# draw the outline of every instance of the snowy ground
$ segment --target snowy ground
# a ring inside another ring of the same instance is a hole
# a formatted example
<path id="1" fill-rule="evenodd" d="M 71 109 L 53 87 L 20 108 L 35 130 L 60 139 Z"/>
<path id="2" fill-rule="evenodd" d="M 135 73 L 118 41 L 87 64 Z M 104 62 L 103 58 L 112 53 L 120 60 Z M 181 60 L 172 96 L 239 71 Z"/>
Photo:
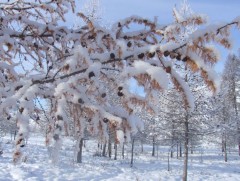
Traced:
<path id="1" fill-rule="evenodd" d="M 170 171 L 167 171 L 167 151 L 166 147 L 160 147 L 157 157 L 151 157 L 151 147 L 146 145 L 144 147 L 144 152 L 140 154 L 140 148 L 136 148 L 135 153 L 134 166 L 131 168 L 129 164 L 130 160 L 130 153 L 126 153 L 125 159 L 120 158 L 120 152 L 117 161 L 115 160 L 102 157 L 92 156 L 96 153 L 97 143 L 93 141 L 86 141 L 86 147 L 83 151 L 83 164 L 77 164 L 73 162 L 73 154 L 74 142 L 68 138 L 63 144 L 63 147 L 61 151 L 61 157 L 58 165 L 53 165 L 49 160 L 49 155 L 47 149 L 44 145 L 44 139 L 42 136 L 32 135 L 26 148 L 27 158 L 26 162 L 19 165 L 14 165 L 12 162 L 13 142 L 9 137 L 0 138 L 0 141 L 5 152 L 0 157 L 0 181 L 22 180 L 29 181 L 59 181 L 72 180 L 87 181 L 92 180 L 97 181 L 101 180 L 128 181 L 151 181 L 160 181 L 181 180 L 182 168 L 183 160 L 174 158 L 170 159 Z M 218 149 L 204 149 L 201 155 L 201 151 L 197 151 L 192 155 L 190 155 L 189 166 L 189 172 L 188 179 L 191 181 L 196 181 L 200 180 L 205 181 L 235 181 L 240 180 L 240 158 L 237 154 L 237 152 L 231 152 L 229 155 L 229 162 L 227 163 L 223 162 L 223 158 Z M 126 148 L 130 151 L 130 145 Z"/>

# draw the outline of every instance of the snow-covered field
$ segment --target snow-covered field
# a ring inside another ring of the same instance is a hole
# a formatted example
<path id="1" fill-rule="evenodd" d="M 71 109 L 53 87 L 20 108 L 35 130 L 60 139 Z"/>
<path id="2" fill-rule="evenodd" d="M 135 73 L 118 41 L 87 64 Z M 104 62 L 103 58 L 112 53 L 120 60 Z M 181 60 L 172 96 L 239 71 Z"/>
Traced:
<path id="1" fill-rule="evenodd" d="M 147 145 L 144 145 L 144 152 L 140 153 L 140 147 L 136 147 L 135 152 L 134 164 L 132 168 L 130 166 L 130 152 L 126 153 L 124 160 L 120 157 L 121 153 L 118 154 L 118 160 L 113 160 L 106 157 L 100 157 L 96 156 L 97 142 L 93 141 L 87 141 L 86 146 L 83 151 L 83 163 L 79 164 L 76 164 L 73 159 L 74 142 L 70 139 L 66 139 L 63 144 L 60 161 L 57 165 L 53 165 L 49 159 L 49 153 L 47 149 L 44 145 L 44 137 L 37 135 L 32 135 L 28 141 L 28 143 L 25 149 L 27 156 L 26 162 L 15 166 L 12 162 L 13 142 L 9 137 L 0 138 L 1 146 L 5 149 L 1 157 L 0 155 L 0 180 L 3 181 L 17 180 L 32 181 L 38 181 L 45 180 L 49 181 L 60 180 L 58 181 L 72 180 L 87 181 L 92 180 L 96 181 L 100 180 L 127 181 L 146 181 L 181 180 L 182 168 L 183 160 L 174 158 L 170 159 L 170 171 L 167 171 L 168 166 L 167 151 L 166 147 L 160 147 L 157 157 L 151 157 L 151 147 Z M 217 148 L 213 149 L 201 149 L 190 155 L 188 180 L 192 181 L 196 181 L 200 180 L 205 181 L 235 181 L 240 180 L 240 156 L 237 156 L 237 151 L 229 153 L 229 160 L 226 164 L 223 157 Z M 126 148 L 129 152 L 131 148 L 129 144 Z"/>

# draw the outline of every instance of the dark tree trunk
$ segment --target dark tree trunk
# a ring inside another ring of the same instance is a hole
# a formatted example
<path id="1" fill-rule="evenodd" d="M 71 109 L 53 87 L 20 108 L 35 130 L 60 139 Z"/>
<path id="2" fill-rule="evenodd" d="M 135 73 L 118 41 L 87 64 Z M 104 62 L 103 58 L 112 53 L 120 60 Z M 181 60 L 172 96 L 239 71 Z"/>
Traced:
<path id="1" fill-rule="evenodd" d="M 155 136 L 153 136 L 153 145 L 152 152 L 152 156 L 155 156 Z"/>
<path id="2" fill-rule="evenodd" d="M 179 156 L 182 157 L 182 145 L 180 141 L 179 152 Z"/>
<path id="3" fill-rule="evenodd" d="M 111 158 L 112 150 L 112 148 L 110 139 L 109 137 L 108 148 L 108 154 L 109 158 Z"/>
<path id="4" fill-rule="evenodd" d="M 82 152 L 83 142 L 83 138 L 81 138 L 79 144 L 79 150 L 77 154 L 77 163 L 82 163 Z"/>
<path id="5" fill-rule="evenodd" d="M 130 166 L 132 167 L 133 166 L 133 162 L 134 150 L 134 141 L 135 141 L 133 137 L 132 141 L 132 145 L 131 154 L 131 159 Z"/>
<path id="6" fill-rule="evenodd" d="M 222 153 L 224 153 L 224 135 L 222 133 Z"/>

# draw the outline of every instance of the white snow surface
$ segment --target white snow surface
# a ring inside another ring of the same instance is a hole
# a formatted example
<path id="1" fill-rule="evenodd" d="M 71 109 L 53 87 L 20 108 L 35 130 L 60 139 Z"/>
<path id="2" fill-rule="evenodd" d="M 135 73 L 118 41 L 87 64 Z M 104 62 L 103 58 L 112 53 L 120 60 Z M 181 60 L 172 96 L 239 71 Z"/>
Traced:
<path id="1" fill-rule="evenodd" d="M 144 145 L 144 150 L 141 154 L 141 147 L 139 142 L 135 140 L 134 160 L 133 167 L 130 167 L 130 156 L 131 145 L 125 145 L 125 159 L 122 158 L 120 149 L 119 148 L 117 160 L 97 156 L 97 141 L 92 140 L 86 140 L 86 146 L 83 150 L 83 163 L 79 164 L 75 163 L 73 159 L 75 142 L 69 138 L 64 139 L 62 148 L 60 154 L 60 159 L 57 165 L 53 165 L 49 159 L 49 153 L 50 153 L 44 144 L 44 136 L 33 133 L 29 139 L 26 147 L 24 147 L 27 158 L 26 162 L 16 165 L 12 163 L 13 146 L 14 141 L 8 135 L 3 138 L 0 138 L 1 146 L 3 149 L 3 153 L 0 157 L 0 181 L 70 181 L 127 181 L 134 181 L 138 180 L 143 181 L 177 181 L 182 179 L 182 172 L 183 158 L 177 159 L 174 153 L 174 158 L 170 158 L 170 171 L 167 171 L 167 156 L 169 148 L 164 146 L 159 146 L 158 155 L 154 157 L 151 156 L 151 151 L 152 147 L 149 145 Z M 216 148 L 211 147 L 198 148 L 194 153 L 189 155 L 189 169 L 188 180 L 195 181 L 236 181 L 240 180 L 240 158 L 237 154 L 237 149 L 232 149 L 229 155 L 229 161 L 225 164 L 220 147 Z"/>

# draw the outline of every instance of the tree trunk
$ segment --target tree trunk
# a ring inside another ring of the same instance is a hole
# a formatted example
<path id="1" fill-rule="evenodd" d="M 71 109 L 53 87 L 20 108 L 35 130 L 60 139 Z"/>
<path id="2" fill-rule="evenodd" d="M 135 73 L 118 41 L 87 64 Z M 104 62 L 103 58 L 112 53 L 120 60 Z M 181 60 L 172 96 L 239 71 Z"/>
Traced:
<path id="1" fill-rule="evenodd" d="M 153 136 L 153 145 L 152 152 L 152 156 L 155 156 L 155 136 Z"/>
<path id="2" fill-rule="evenodd" d="M 224 140 L 224 159 L 226 163 L 227 161 L 227 140 L 226 135 L 225 133 Z"/>
<path id="3" fill-rule="evenodd" d="M 224 153 L 224 134 L 222 134 L 222 153 Z"/>
<path id="4" fill-rule="evenodd" d="M 79 144 L 79 150 L 77 154 L 77 163 L 82 163 L 82 152 L 83 142 L 83 138 L 81 138 Z"/>
<path id="5" fill-rule="evenodd" d="M 122 149 L 122 157 L 124 160 L 124 144 L 123 142 Z"/>
<path id="6" fill-rule="evenodd" d="M 115 142 L 114 149 L 115 149 L 114 160 L 117 160 L 117 144 Z"/>
<path id="7" fill-rule="evenodd" d="M 172 146 L 171 144 L 171 150 L 170 155 L 172 159 L 173 157 L 173 153 L 174 139 L 175 136 L 174 131 L 174 124 L 172 124 L 172 138 L 171 142 Z"/>
<path id="8" fill-rule="evenodd" d="M 124 160 L 124 152 L 125 148 L 124 147 L 124 143 L 122 146 L 122 157 Z"/>
<path id="9" fill-rule="evenodd" d="M 193 154 L 193 145 L 191 141 L 191 154 Z"/>
<path id="10" fill-rule="evenodd" d="M 179 143 L 177 141 L 177 160 L 179 156 Z"/>
<path id="11" fill-rule="evenodd" d="M 131 156 L 131 161 L 130 166 L 132 167 L 133 166 L 133 162 L 134 150 L 134 138 L 132 139 L 132 143 Z"/>
<path id="12" fill-rule="evenodd" d="M 109 158 L 111 158 L 112 150 L 112 148 L 110 139 L 109 137 L 108 148 L 108 154 Z"/>
<path id="13" fill-rule="evenodd" d="M 182 145 L 180 141 L 179 152 L 179 156 L 182 157 Z"/>
<path id="14" fill-rule="evenodd" d="M 187 181 L 188 167 L 188 152 L 189 136 L 189 131 L 188 124 L 189 126 L 188 119 L 187 117 L 184 124 L 185 128 L 185 135 L 184 150 L 185 148 L 184 152 L 185 152 L 184 157 L 184 161 L 183 176 L 183 181 Z"/>
<path id="15" fill-rule="evenodd" d="M 103 146 L 102 155 L 104 157 L 106 157 L 106 145 L 107 147 L 106 143 L 106 141 Z"/>

